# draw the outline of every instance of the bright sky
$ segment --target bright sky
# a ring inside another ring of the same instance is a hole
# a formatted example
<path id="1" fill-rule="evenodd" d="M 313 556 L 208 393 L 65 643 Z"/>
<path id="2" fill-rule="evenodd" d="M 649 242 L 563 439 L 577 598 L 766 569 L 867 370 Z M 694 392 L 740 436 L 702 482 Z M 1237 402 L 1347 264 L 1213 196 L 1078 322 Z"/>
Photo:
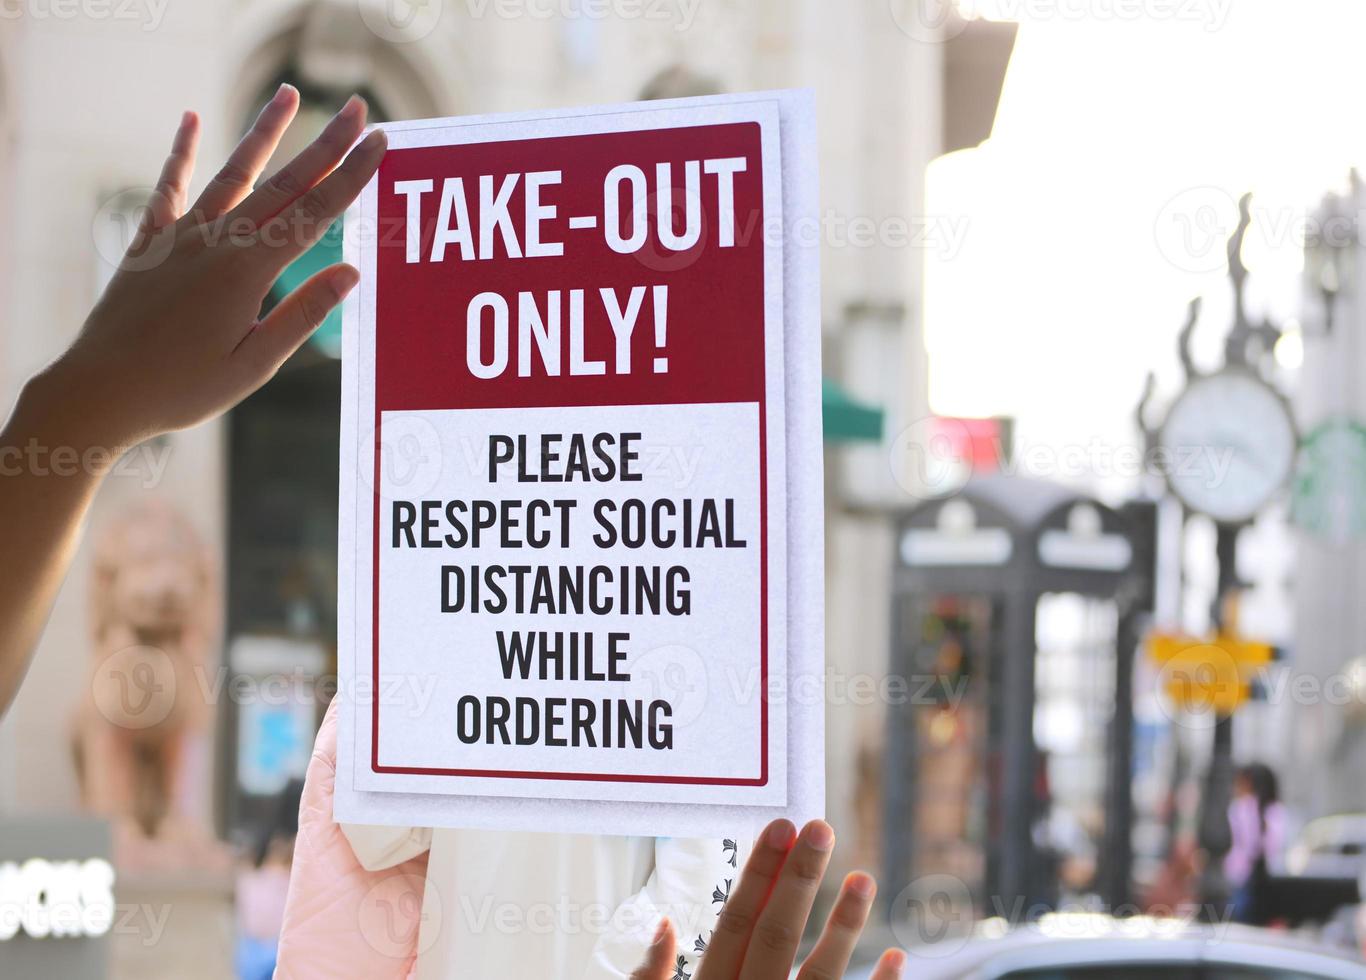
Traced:
<path id="1" fill-rule="evenodd" d="M 1366 163 L 1366 90 L 1360 71 L 1366 48 L 1366 2 L 1324 0 L 964 0 L 960 5 L 1022 22 L 993 135 L 982 147 L 941 158 L 929 171 L 927 211 L 967 225 L 959 251 L 931 251 L 925 292 L 932 409 L 947 415 L 1009 414 L 1019 419 L 1018 442 L 1052 444 L 1133 438 L 1129 417 L 1147 369 L 1157 368 L 1163 396 L 1174 395 L 1182 379 L 1174 348 L 1189 297 L 1204 295 L 1205 311 L 1196 335 L 1196 356 L 1214 365 L 1231 308 L 1223 265 L 1223 238 L 1234 220 L 1237 195 L 1252 190 L 1254 222 L 1245 247 L 1251 312 L 1283 319 L 1299 315 L 1302 224 L 1325 190 L 1343 188 L 1349 165 Z M 1137 7 L 1151 11 L 1144 20 L 1114 15 Z"/>

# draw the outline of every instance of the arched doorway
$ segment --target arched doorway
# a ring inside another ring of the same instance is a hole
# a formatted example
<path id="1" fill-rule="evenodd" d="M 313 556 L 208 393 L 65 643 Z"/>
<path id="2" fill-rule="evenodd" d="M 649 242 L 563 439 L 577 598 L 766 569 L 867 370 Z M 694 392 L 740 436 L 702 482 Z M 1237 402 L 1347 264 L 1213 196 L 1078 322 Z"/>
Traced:
<path id="1" fill-rule="evenodd" d="M 319 716 L 331 695 L 336 666 L 336 563 L 341 317 L 338 309 L 264 388 L 243 402 L 227 419 L 227 683 L 246 696 L 227 698 L 220 741 L 222 821 L 230 836 L 248 838 L 274 817 L 280 796 L 305 769 Z M 247 93 L 237 111 L 238 131 L 245 131 L 258 109 L 284 81 L 300 90 L 301 110 L 266 171 L 272 173 L 310 141 L 354 91 L 367 100 L 371 122 L 428 115 L 456 100 L 450 92 L 441 98 L 425 88 L 407 54 L 377 37 L 364 23 L 355 4 L 297 3 L 251 53 L 244 68 Z M 338 221 L 315 246 L 285 269 L 262 306 L 265 314 L 314 272 L 341 259 L 342 223 Z"/>

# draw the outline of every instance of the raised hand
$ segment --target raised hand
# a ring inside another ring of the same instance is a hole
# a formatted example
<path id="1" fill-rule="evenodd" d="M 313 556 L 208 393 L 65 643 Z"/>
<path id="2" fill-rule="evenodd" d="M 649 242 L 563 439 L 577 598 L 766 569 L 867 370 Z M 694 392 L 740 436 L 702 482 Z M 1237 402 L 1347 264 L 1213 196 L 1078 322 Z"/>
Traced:
<path id="1" fill-rule="evenodd" d="M 720 916 L 693 980 L 785 980 L 791 973 L 799 943 L 834 846 L 834 832 L 824 821 L 811 821 L 798 836 L 791 822 L 779 819 L 766 826 Z M 820 980 L 842 977 L 871 908 L 876 891 L 874 879 L 860 871 L 847 876 L 816 945 L 797 973 L 798 980 Z M 632 980 L 670 980 L 677 940 L 671 923 L 662 922 L 643 964 L 632 975 Z M 871 980 L 897 980 L 906 957 L 900 950 L 888 949 L 881 955 Z"/>
<path id="2" fill-rule="evenodd" d="M 288 85 L 282 86 L 196 201 L 187 207 L 187 192 L 198 144 L 199 120 L 186 112 L 132 247 L 69 351 L 49 369 L 98 406 L 101 431 L 90 434 L 107 445 L 125 445 L 165 431 L 187 427 L 224 412 L 269 379 L 358 281 L 356 269 L 341 263 L 318 272 L 263 319 L 256 318 L 263 299 L 282 270 L 318 240 L 370 179 L 385 151 L 385 135 L 377 129 L 352 149 L 365 124 L 366 106 L 357 96 L 348 101 L 315 141 L 259 187 L 252 188 L 298 109 L 299 93 Z"/>
<path id="3" fill-rule="evenodd" d="M 193 425 L 226 411 L 269 379 L 358 281 L 357 270 L 342 263 L 318 272 L 263 319 L 257 319 L 262 302 L 280 272 L 319 238 L 368 182 L 385 152 L 385 135 L 378 130 L 352 148 L 365 126 L 366 106 L 353 96 L 312 144 L 260 187 L 254 185 L 298 108 L 298 91 L 283 85 L 194 204 L 186 206 L 199 136 L 199 117 L 186 112 L 131 248 L 69 350 L 26 383 L 0 435 L 0 512 L 9 518 L 0 557 L 0 713 L 7 708 L 20 683 L 78 540 L 80 524 L 103 477 L 127 447 L 157 434 Z M 64 467 L 25 465 L 26 449 L 77 461 Z"/>

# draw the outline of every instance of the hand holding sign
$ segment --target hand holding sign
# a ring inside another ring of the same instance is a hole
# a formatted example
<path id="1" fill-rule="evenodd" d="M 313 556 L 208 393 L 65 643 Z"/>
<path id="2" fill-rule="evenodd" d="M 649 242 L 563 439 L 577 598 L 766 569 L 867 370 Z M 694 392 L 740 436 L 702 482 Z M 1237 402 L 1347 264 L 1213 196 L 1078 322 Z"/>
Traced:
<path id="1" fill-rule="evenodd" d="M 187 209 L 187 196 L 199 135 L 198 116 L 186 112 L 131 248 L 71 349 L 48 370 L 68 389 L 99 399 L 90 421 L 102 430 L 91 435 L 104 446 L 124 446 L 166 431 L 184 428 L 220 414 L 265 383 L 354 286 L 359 273 L 344 263 L 320 271 L 262 320 L 256 319 L 263 299 L 283 268 L 315 243 L 370 179 L 385 151 L 385 136 L 377 130 L 347 154 L 364 127 L 367 108 L 357 96 L 348 101 L 315 141 L 259 188 L 252 188 L 298 109 L 298 92 L 288 85 L 281 87 L 199 198 Z"/>

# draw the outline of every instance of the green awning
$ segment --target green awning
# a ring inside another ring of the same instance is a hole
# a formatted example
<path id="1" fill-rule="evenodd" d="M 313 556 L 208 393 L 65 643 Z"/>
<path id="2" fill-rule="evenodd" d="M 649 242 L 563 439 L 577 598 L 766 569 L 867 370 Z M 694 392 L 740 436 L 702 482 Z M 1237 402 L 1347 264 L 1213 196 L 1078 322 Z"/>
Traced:
<path id="1" fill-rule="evenodd" d="M 826 441 L 832 442 L 881 441 L 883 428 L 883 410 L 856 401 L 838 383 L 827 378 L 822 380 L 823 433 Z"/>

